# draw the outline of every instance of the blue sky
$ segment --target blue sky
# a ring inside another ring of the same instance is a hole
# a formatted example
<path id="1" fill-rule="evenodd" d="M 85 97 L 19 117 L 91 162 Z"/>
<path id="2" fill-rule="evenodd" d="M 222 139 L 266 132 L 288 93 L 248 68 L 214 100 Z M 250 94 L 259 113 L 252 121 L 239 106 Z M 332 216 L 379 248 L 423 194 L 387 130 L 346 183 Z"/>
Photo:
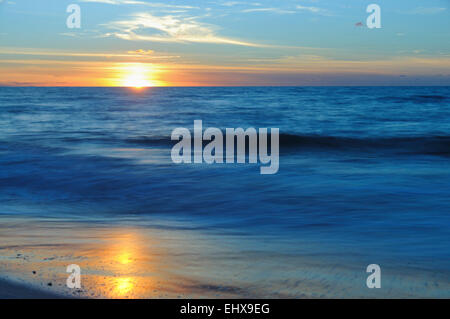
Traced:
<path id="1" fill-rule="evenodd" d="M 82 0 L 0 0 L 0 85 L 120 85 L 122 78 L 140 66 L 142 75 L 154 85 L 353 85 L 450 84 L 450 0 L 390 0 L 368 1 L 352 0 L 204 1 Z M 368 15 L 366 6 L 376 2 L 381 8 L 382 29 L 370 29 L 365 26 Z M 81 29 L 70 29 L 66 27 L 67 6 L 73 3 L 81 7 Z"/>

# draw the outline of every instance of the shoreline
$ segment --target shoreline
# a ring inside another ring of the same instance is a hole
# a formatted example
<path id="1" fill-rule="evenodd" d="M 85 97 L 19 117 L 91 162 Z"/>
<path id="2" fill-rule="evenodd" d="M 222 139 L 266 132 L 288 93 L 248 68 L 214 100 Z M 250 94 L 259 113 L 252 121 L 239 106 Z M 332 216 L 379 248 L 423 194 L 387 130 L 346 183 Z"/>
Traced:
<path id="1" fill-rule="evenodd" d="M 217 299 L 292 298 L 447 298 L 450 285 L 447 271 L 414 267 L 397 267 L 381 259 L 383 270 L 382 289 L 373 290 L 366 287 L 366 267 L 370 260 L 367 256 L 347 257 L 322 251 L 311 242 L 302 245 L 301 241 L 288 244 L 298 244 L 298 253 L 283 250 L 286 242 L 274 237 L 264 251 L 252 249 L 259 245 L 263 237 L 248 238 L 240 235 L 198 231 L 177 227 L 168 223 L 166 227 L 152 225 L 161 225 L 161 220 L 137 226 L 108 223 L 90 223 L 70 221 L 63 219 L 43 219 L 10 216 L 1 218 L 0 233 L 0 299 L 50 299 L 73 298 L 114 299 L 144 299 L 213 298 Z M 72 290 L 66 287 L 67 267 L 73 263 L 81 267 L 81 289 Z"/>

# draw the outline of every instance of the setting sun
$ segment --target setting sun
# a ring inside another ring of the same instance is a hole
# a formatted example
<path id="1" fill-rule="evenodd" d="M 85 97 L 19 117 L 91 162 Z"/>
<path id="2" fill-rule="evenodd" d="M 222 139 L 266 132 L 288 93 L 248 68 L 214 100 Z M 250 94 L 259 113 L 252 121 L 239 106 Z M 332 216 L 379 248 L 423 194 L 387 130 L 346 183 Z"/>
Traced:
<path id="1" fill-rule="evenodd" d="M 129 87 L 139 88 L 153 86 L 150 82 L 145 79 L 141 78 L 142 77 L 131 75 L 133 76 L 127 77 L 129 78 L 124 79 L 124 86 Z"/>
<path id="2" fill-rule="evenodd" d="M 108 86 L 117 86 L 134 88 L 138 89 L 147 87 L 160 86 L 165 84 L 157 79 L 157 74 L 161 72 L 155 65 L 146 63 L 121 63 L 109 68 L 112 72 L 112 77 L 107 80 Z"/>
<path id="3" fill-rule="evenodd" d="M 152 75 L 152 69 L 146 65 L 138 64 L 134 64 L 129 66 L 124 70 L 125 72 L 124 77 L 122 83 L 123 86 L 128 87 L 140 88 L 145 87 L 154 86 L 155 84 L 149 79 Z"/>

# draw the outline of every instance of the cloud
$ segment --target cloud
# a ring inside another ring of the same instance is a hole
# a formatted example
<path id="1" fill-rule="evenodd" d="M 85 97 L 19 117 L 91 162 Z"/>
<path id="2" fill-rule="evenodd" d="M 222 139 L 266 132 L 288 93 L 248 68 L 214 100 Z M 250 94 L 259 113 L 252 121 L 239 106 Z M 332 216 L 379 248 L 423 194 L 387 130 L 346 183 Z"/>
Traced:
<path id="1" fill-rule="evenodd" d="M 269 12 L 281 14 L 290 14 L 295 13 L 295 11 L 289 10 L 285 10 L 277 8 L 255 8 L 251 9 L 247 9 L 240 11 L 244 13 L 257 12 Z"/>
<path id="2" fill-rule="evenodd" d="M 441 7 L 418 7 L 408 12 L 407 13 L 407 14 L 411 14 L 416 15 L 414 14 L 421 15 L 426 15 L 437 14 L 443 12 L 447 10 L 447 8 Z"/>
<path id="3" fill-rule="evenodd" d="M 185 42 L 198 43 L 206 43 L 227 44 L 245 46 L 259 47 L 260 45 L 253 43 L 220 36 L 215 33 L 213 26 L 199 22 L 196 17 L 185 17 L 169 15 L 163 16 L 156 16 L 149 13 L 139 13 L 134 15 L 130 18 L 132 19 L 112 22 L 105 25 L 107 27 L 116 30 L 106 35 L 109 36 L 114 36 L 121 39 L 135 41 L 172 42 L 176 42 L 181 43 Z M 151 33 L 148 32 L 150 29 Z"/>
<path id="4" fill-rule="evenodd" d="M 80 58 L 84 60 L 100 60 L 109 59 L 107 60 L 116 59 L 121 60 L 122 58 L 142 60 L 169 60 L 179 58 L 177 55 L 158 55 L 152 50 L 147 50 L 141 49 L 124 52 L 75 52 L 54 50 L 50 51 L 36 48 L 24 48 L 4 47 L 0 47 L 0 55 L 22 56 L 34 56 L 38 58 L 56 57 L 58 59 L 69 57 L 73 60 Z"/>
<path id="5" fill-rule="evenodd" d="M 156 3 L 148 2 L 133 0 L 79 0 L 82 2 L 101 3 L 115 5 L 136 5 L 147 6 L 157 8 L 169 8 L 188 9 L 194 9 L 198 7 L 196 7 L 184 5 L 173 5 L 162 3 Z"/>
<path id="6" fill-rule="evenodd" d="M 137 49 L 139 50 L 130 51 L 126 52 L 129 54 L 146 55 L 150 55 L 154 53 L 154 51 L 153 50 L 149 50 Z"/>
<path id="7" fill-rule="evenodd" d="M 219 4 L 222 6 L 225 6 L 230 7 L 240 5 L 244 5 L 259 6 L 262 4 L 258 3 L 250 3 L 238 1 L 229 1 L 225 2 Z"/>
<path id="8" fill-rule="evenodd" d="M 326 16 L 330 16 L 333 14 L 329 11 L 318 7 L 311 6 L 307 6 L 297 5 L 296 7 L 298 10 L 311 12 L 312 13 Z"/>

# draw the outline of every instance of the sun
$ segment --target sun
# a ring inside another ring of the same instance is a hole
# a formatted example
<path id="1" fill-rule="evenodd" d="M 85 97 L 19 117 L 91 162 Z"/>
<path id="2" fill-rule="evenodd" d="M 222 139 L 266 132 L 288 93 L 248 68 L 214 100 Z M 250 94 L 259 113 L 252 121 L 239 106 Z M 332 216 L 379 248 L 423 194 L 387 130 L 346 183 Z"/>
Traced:
<path id="1" fill-rule="evenodd" d="M 166 82 L 161 80 L 160 77 L 166 72 L 163 65 L 151 63 L 129 62 L 124 63 L 116 63 L 105 68 L 106 77 L 104 79 L 107 86 L 132 88 L 138 90 L 149 87 L 166 86 Z"/>
<path id="2" fill-rule="evenodd" d="M 134 63 L 136 64 L 131 64 L 124 67 L 122 71 L 121 80 L 121 85 L 125 87 L 130 87 L 139 89 L 140 88 L 156 86 L 157 85 L 152 79 L 154 71 L 151 66 L 138 63 Z"/>
<path id="3" fill-rule="evenodd" d="M 130 87 L 139 88 L 153 86 L 148 80 L 139 76 L 133 75 L 128 76 L 130 77 L 125 78 L 123 83 L 125 87 Z"/>

